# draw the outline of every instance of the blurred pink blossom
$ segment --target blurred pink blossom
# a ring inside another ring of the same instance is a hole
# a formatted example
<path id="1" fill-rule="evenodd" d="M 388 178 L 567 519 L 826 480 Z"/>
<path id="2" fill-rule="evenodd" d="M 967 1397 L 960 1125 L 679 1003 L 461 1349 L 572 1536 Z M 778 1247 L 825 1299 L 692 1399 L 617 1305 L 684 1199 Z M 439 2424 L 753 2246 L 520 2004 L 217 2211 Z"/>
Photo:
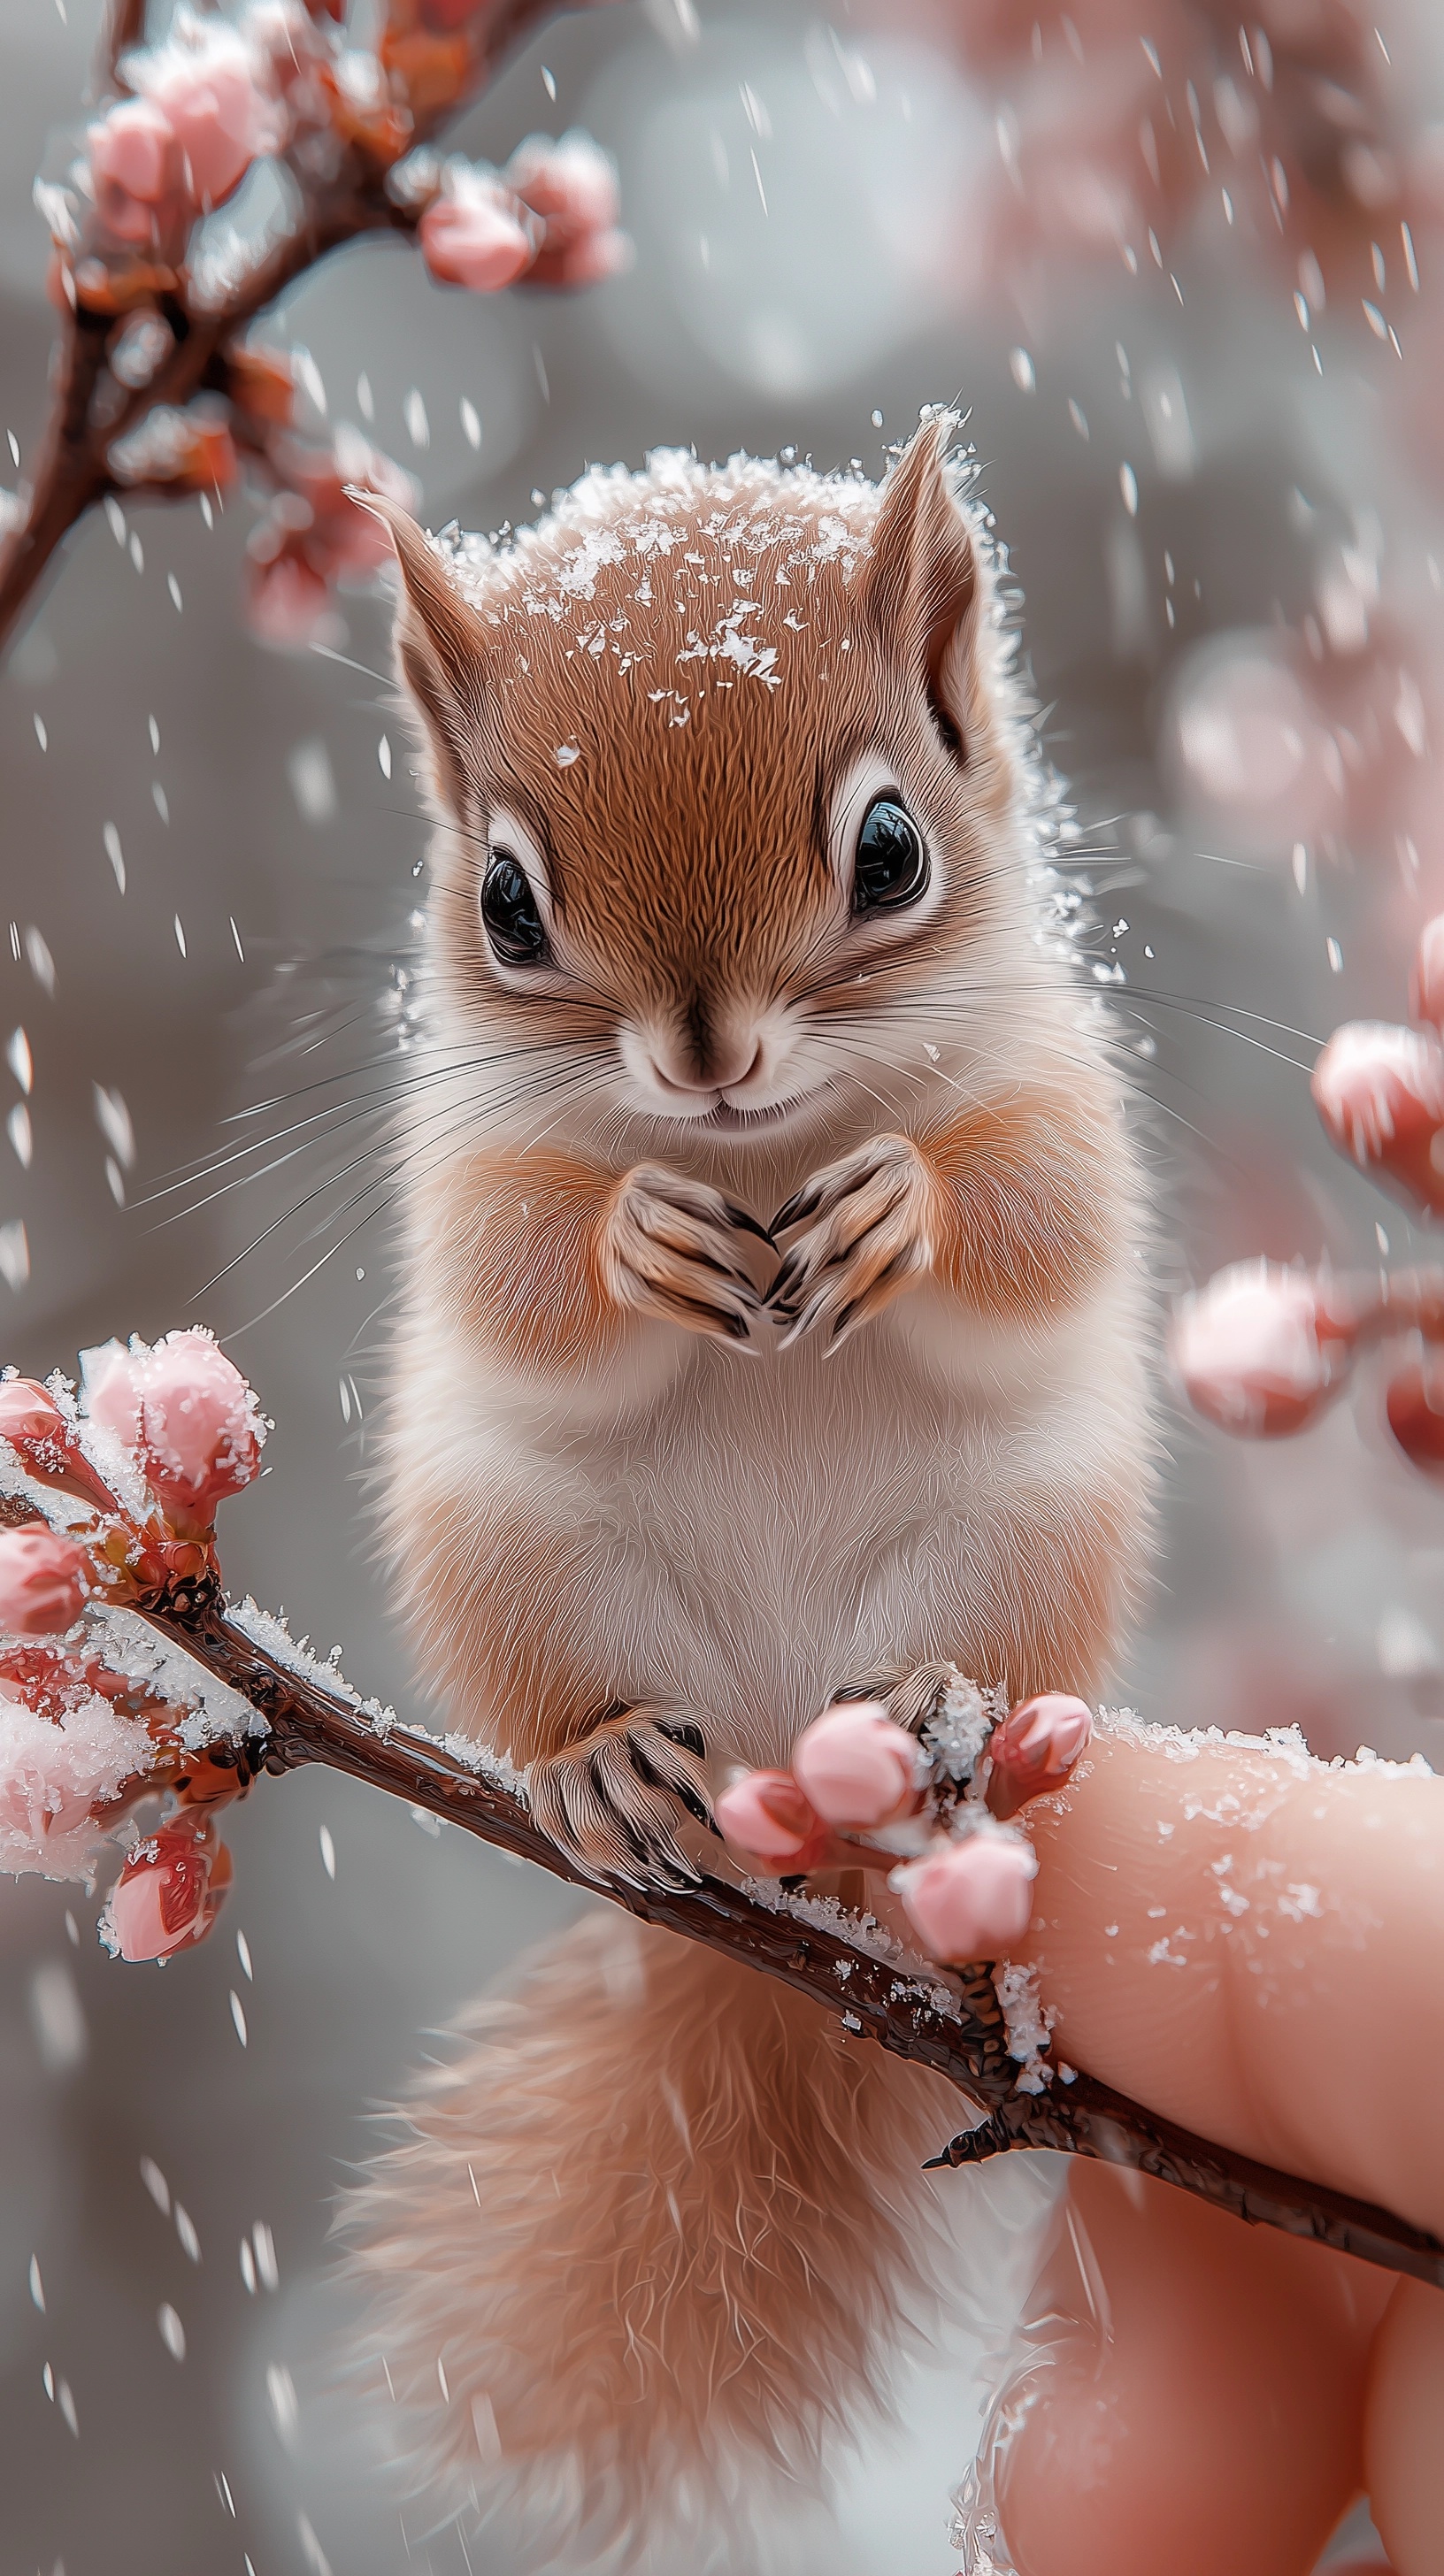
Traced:
<path id="1" fill-rule="evenodd" d="M 286 137 L 286 117 L 269 83 L 266 59 L 235 27 L 219 17 L 196 18 L 185 8 L 178 10 L 168 42 L 128 57 L 125 71 L 142 98 L 165 119 L 174 137 L 182 180 L 191 201 L 202 208 L 219 204 L 234 190 L 254 160 L 277 152 Z"/>
<path id="2" fill-rule="evenodd" d="M 1434 1476 L 1444 1475 L 1444 1353 L 1425 1347 L 1418 1356 L 1411 1358 L 1393 1375 L 1386 1390 L 1386 1417 L 1395 1440 L 1415 1467 Z"/>
<path id="3" fill-rule="evenodd" d="M 79 1617 L 87 1593 L 86 1560 L 81 1548 L 38 1521 L 0 1530 L 0 1632 L 13 1637 L 54 1637 L 69 1629 Z"/>
<path id="4" fill-rule="evenodd" d="M 248 618 L 259 639 L 282 649 L 303 649 L 313 640 L 329 641 L 337 622 L 332 592 L 336 582 L 369 580 L 391 557 L 391 543 L 383 524 L 351 495 L 374 491 L 413 511 L 421 496 L 413 478 L 354 429 L 343 424 L 329 449 L 285 435 L 271 441 L 270 462 L 282 486 L 248 542 Z"/>
<path id="5" fill-rule="evenodd" d="M 1240 634 L 1216 639 L 1189 656 L 1174 683 L 1165 746 L 1184 803 L 1233 828 L 1244 841 L 1288 850 L 1294 842 L 1313 843 L 1341 821 L 1345 787 L 1341 755 L 1312 694 L 1272 638 Z"/>
<path id="6" fill-rule="evenodd" d="M 461 162 L 451 162 L 443 175 L 442 190 L 420 218 L 419 240 L 428 271 L 436 281 L 489 293 L 510 284 L 533 260 L 534 238 L 519 218 L 515 198 L 492 174 Z"/>
<path id="7" fill-rule="evenodd" d="M 1311 1420 L 1342 1384 L 1354 1350 L 1353 1332 L 1345 1322 L 1329 1314 L 1317 1277 L 1261 1261 L 1239 1263 L 1218 1274 L 1202 1291 L 1181 1301 L 1170 1338 L 1173 1363 L 1191 1405 L 1221 1428 L 1246 1437 L 1273 1436 L 1298 1430 Z"/>
<path id="8" fill-rule="evenodd" d="M 334 643 L 344 631 L 329 581 L 296 550 L 288 548 L 249 570 L 247 585 L 247 620 L 255 637 L 276 650 L 304 651 L 313 643 Z"/>
<path id="9" fill-rule="evenodd" d="M 543 223 L 544 231 L 528 276 L 533 283 L 575 288 L 598 282 L 625 269 L 631 257 L 630 241 L 618 228 L 620 198 L 615 163 L 589 135 L 575 129 L 554 143 L 548 136 L 531 136 L 518 147 L 503 173 L 504 181 Z"/>
<path id="10" fill-rule="evenodd" d="M 184 216 L 184 190 L 175 131 L 161 109 L 143 97 L 115 104 L 88 132 L 89 164 L 100 219 L 116 240 L 129 245 L 150 245 Z"/>
<path id="11" fill-rule="evenodd" d="M 1444 1048 L 1433 1034 L 1388 1024 L 1350 1023 L 1334 1032 L 1315 1065 L 1311 1086 L 1315 1105 L 1334 1146 L 1376 1177 L 1393 1185 L 1410 1203 L 1444 1211 L 1444 1155 L 1436 1160 L 1435 1146 L 1444 1141 Z"/>

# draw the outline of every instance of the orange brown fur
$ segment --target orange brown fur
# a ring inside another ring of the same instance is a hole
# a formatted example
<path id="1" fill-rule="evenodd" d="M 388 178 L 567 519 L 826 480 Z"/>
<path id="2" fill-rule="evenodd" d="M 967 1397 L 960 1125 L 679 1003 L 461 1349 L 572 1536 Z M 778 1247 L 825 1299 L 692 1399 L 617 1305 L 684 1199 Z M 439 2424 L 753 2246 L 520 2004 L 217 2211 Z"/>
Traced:
<path id="1" fill-rule="evenodd" d="M 1048 923 L 1024 736 L 977 527 L 958 501 L 936 422 L 918 436 L 882 488 L 742 461 L 720 473 L 665 457 L 640 476 L 594 474 L 509 549 L 463 544 L 446 560 L 403 522 L 399 658 L 422 721 L 438 821 L 425 983 L 430 1071 L 415 1116 L 406 1292 L 390 1404 L 388 1522 L 423 1671 L 457 1725 L 526 1768 L 538 1816 L 597 1875 L 685 1868 L 674 1779 L 694 1809 L 737 1762 L 784 1764 L 797 1731 L 849 1685 L 892 1689 L 909 1709 L 929 1668 L 951 1662 L 1012 1692 L 1100 1689 L 1140 1585 L 1150 1481 L 1136 1170 L 1099 1024 Z M 503 2485 L 620 2549 L 682 2508 L 729 2517 L 768 2464 L 811 2470 L 825 2430 L 878 2390 L 908 2303 L 920 2146 L 937 2116 L 925 2086 L 842 2043 L 834 2023 L 701 1951 L 589 1925 L 413 2102 L 413 2143 L 375 2170 L 360 2202 L 360 2258 L 381 2286 L 388 2362 L 413 2400 L 423 2473 Z M 853 851 L 868 801 L 884 791 L 912 817 L 931 870 L 894 911 L 855 901 Z M 479 904 L 498 851 L 523 870 L 545 937 L 527 965 L 494 956 Z M 775 1252 L 754 1231 L 795 1201 Z"/>

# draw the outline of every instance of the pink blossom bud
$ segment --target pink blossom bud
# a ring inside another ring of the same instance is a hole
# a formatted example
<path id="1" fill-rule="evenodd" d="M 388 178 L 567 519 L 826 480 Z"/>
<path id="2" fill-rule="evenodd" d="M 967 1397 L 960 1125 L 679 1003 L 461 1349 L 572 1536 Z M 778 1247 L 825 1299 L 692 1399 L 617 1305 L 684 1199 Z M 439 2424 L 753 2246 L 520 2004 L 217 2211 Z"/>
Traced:
<path id="1" fill-rule="evenodd" d="M 0 1438 L 26 1459 L 36 1447 L 58 1441 L 69 1446 L 70 1425 L 58 1404 L 45 1388 L 21 1377 L 0 1382 Z"/>
<path id="2" fill-rule="evenodd" d="M 130 99 L 113 106 L 103 120 L 89 130 L 90 166 L 97 183 L 116 187 L 137 200 L 157 203 L 172 186 L 174 131 L 164 111 L 146 99 Z"/>
<path id="3" fill-rule="evenodd" d="M 892 1873 L 891 1881 L 926 1953 L 935 1958 L 958 1963 L 1004 1956 L 1025 1934 L 1031 1913 L 1031 1887 L 1038 1863 L 1030 1845 L 1019 1836 L 1001 1831 L 975 1833 L 960 1841 L 940 1840 L 923 1858 Z"/>
<path id="4" fill-rule="evenodd" d="M 1065 1694 L 1043 1694 L 1019 1704 L 995 1732 L 988 1747 L 993 1768 L 988 1788 L 988 1806 L 1000 1819 L 1010 1816 L 1030 1800 L 1062 1786 L 1091 1739 L 1093 1719 L 1084 1702 Z"/>
<path id="5" fill-rule="evenodd" d="M 1422 1471 L 1436 1476 L 1444 1474 L 1444 1353 L 1426 1350 L 1421 1359 L 1411 1360 L 1391 1378 L 1386 1392 L 1386 1413 L 1391 1432 L 1410 1462 Z"/>
<path id="6" fill-rule="evenodd" d="M 831 1824 L 865 1830 L 880 1826 L 916 1805 L 915 1774 L 916 1741 L 892 1721 L 881 1702 L 837 1703 L 811 1724 L 798 1739 L 793 1758 L 794 1773 L 818 1814 Z"/>
<path id="7" fill-rule="evenodd" d="M 112 1946 L 128 1962 L 163 1959 L 179 1948 L 203 1939 L 212 1927 L 232 1874 L 229 1852 L 217 1842 L 211 1823 L 186 1816 L 170 1820 L 133 1851 L 111 1893 L 105 1928 Z"/>
<path id="8" fill-rule="evenodd" d="M 631 237 L 615 228 L 583 235 L 554 251 L 549 244 L 542 249 L 533 265 L 530 282 L 565 289 L 579 289 L 601 283 L 630 269 L 635 254 Z"/>
<path id="9" fill-rule="evenodd" d="M 715 1818 L 725 1837 L 739 1849 L 781 1873 L 805 1873 L 831 1838 L 795 1779 L 783 1771 L 751 1771 L 734 1780 L 715 1802 Z"/>
<path id="10" fill-rule="evenodd" d="M 140 1409 L 137 1454 L 143 1470 L 170 1518 L 180 1515 L 208 1526 L 218 1501 L 243 1489 L 259 1471 L 264 1424 L 246 1380 L 208 1334 L 196 1330 L 171 1333 L 135 1366 Z"/>
<path id="11" fill-rule="evenodd" d="M 418 234 L 427 269 L 435 280 L 485 293 L 506 287 L 530 265 L 535 243 L 516 213 L 514 199 L 483 173 L 452 165 L 444 190 L 422 214 Z"/>
<path id="12" fill-rule="evenodd" d="M 117 1341 L 82 1355 L 85 1375 L 85 1409 L 89 1419 L 113 1435 L 127 1450 L 134 1450 L 140 1437 L 140 1401 L 137 1380 L 138 1360 Z"/>
<path id="13" fill-rule="evenodd" d="M 1329 1314 L 1319 1282 L 1307 1274 L 1260 1262 L 1238 1264 L 1218 1274 L 1200 1293 L 1184 1299 L 1176 1312 L 1172 1334 L 1172 1361 L 1191 1405 L 1221 1428 L 1246 1437 L 1277 1436 L 1299 1430 L 1321 1410 L 1343 1382 L 1353 1350 L 1350 1326 Z"/>
<path id="14" fill-rule="evenodd" d="M 547 249 L 557 249 L 584 236 L 608 232 L 617 225 L 620 203 L 616 165 L 588 134 L 575 129 L 556 142 L 544 135 L 530 137 L 515 150 L 505 172 L 506 183 L 547 223 Z"/>
<path id="15" fill-rule="evenodd" d="M 80 1615 L 87 1592 L 86 1560 L 81 1548 L 38 1522 L 0 1530 L 0 1632 L 13 1637 L 46 1637 L 58 1635 L 72 1627 Z"/>
<path id="16" fill-rule="evenodd" d="M 147 98 L 134 98 L 115 105 L 88 133 L 89 162 L 100 216 L 118 241 L 145 245 L 152 240 L 161 213 L 182 185 L 176 136 L 165 111 Z"/>
<path id="17" fill-rule="evenodd" d="M 247 588 L 247 620 L 254 634 L 264 644 L 278 650 L 304 651 L 314 642 L 333 642 L 343 631 L 329 580 L 296 553 L 285 552 L 269 563 L 249 570 Z"/>
<path id="18" fill-rule="evenodd" d="M 1444 1049 L 1434 1035 L 1387 1024 L 1355 1023 L 1336 1031 L 1316 1063 L 1311 1086 L 1315 1105 L 1333 1144 L 1373 1175 L 1392 1184 L 1401 1197 L 1444 1213 Z"/>
<path id="19" fill-rule="evenodd" d="M 163 114 L 175 135 L 187 195 L 198 205 L 218 205 L 233 191 L 255 158 L 275 151 L 284 139 L 287 123 L 277 101 L 267 88 L 267 66 L 238 31 L 222 20 L 184 18 L 168 44 L 133 58 L 134 79 L 152 106 Z"/>

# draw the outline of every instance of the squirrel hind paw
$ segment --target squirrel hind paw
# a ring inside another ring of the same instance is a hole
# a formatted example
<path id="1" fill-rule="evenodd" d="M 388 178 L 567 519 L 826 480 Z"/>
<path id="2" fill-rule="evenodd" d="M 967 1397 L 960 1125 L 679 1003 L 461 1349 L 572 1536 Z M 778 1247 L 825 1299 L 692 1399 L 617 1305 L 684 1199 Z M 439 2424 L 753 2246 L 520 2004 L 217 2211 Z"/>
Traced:
<path id="1" fill-rule="evenodd" d="M 528 1796 L 536 1824 L 586 1877 L 600 1881 L 615 1879 L 638 1887 L 696 1885 L 702 1875 L 676 1838 L 680 1810 L 714 1831 L 701 1732 L 694 1724 L 659 1720 L 634 1710 L 607 1720 L 563 1751 L 532 1764 L 527 1775 Z"/>

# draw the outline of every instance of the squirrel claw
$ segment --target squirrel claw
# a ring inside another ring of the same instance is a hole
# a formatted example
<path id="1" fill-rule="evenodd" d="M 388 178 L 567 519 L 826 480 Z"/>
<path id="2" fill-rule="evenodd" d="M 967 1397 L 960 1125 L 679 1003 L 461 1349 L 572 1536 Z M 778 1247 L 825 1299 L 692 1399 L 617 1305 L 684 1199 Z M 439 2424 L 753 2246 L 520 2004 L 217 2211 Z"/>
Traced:
<path id="1" fill-rule="evenodd" d="M 679 1808 L 710 1829 L 714 1829 L 701 1735 L 694 1725 L 656 1720 L 637 1710 L 607 1720 L 565 1750 L 531 1765 L 527 1777 L 528 1797 L 536 1824 L 583 1875 L 595 1881 L 618 1880 L 635 1887 L 696 1885 L 702 1875 L 675 1837 Z"/>

